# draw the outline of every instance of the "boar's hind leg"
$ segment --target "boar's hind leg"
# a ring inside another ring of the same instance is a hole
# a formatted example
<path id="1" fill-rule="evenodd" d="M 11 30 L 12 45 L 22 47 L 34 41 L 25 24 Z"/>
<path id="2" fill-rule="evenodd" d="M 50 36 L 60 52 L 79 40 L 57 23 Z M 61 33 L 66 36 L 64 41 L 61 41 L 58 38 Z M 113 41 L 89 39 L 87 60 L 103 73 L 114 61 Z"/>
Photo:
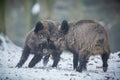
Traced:
<path id="1" fill-rule="evenodd" d="M 86 70 L 86 68 L 87 70 L 86 65 L 88 61 L 88 56 L 84 55 L 80 55 L 79 58 L 79 65 L 76 70 L 79 72 L 82 72 L 82 70 Z"/>
<path id="2" fill-rule="evenodd" d="M 28 66 L 30 68 L 34 67 L 35 65 L 36 64 L 41 60 L 42 56 L 41 54 L 37 55 L 34 55 L 34 56 L 30 62 Z"/>
<path id="3" fill-rule="evenodd" d="M 57 67 L 57 65 L 60 59 L 60 56 L 62 52 L 60 51 L 53 51 L 52 55 L 53 59 L 53 62 L 52 67 Z"/>
<path id="4" fill-rule="evenodd" d="M 109 57 L 109 54 L 102 54 L 101 57 L 102 57 L 103 67 L 103 71 L 106 72 L 108 67 L 107 61 Z"/>
<path id="5" fill-rule="evenodd" d="M 19 63 L 15 66 L 19 68 L 22 67 L 23 63 L 24 64 L 28 57 L 30 53 L 30 48 L 27 46 L 26 46 L 23 51 L 21 58 L 19 62 Z"/>
<path id="6" fill-rule="evenodd" d="M 44 67 L 45 66 L 46 66 L 49 60 L 50 54 L 49 54 L 45 56 L 43 60 Z"/>

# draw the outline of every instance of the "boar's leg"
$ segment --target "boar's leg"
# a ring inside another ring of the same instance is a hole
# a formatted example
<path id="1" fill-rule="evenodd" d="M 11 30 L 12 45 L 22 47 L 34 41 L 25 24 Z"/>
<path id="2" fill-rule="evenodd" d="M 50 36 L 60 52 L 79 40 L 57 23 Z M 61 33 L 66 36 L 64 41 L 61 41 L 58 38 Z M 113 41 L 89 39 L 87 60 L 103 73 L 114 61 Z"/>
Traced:
<path id="1" fill-rule="evenodd" d="M 57 65 L 60 59 L 60 56 L 62 52 L 60 51 L 56 51 L 54 50 L 52 54 L 53 60 L 52 68 L 53 67 L 57 67 Z"/>
<path id="2" fill-rule="evenodd" d="M 46 66 L 49 60 L 50 54 L 49 54 L 45 56 L 43 60 L 44 67 L 45 66 Z"/>
<path id="3" fill-rule="evenodd" d="M 78 54 L 74 53 L 73 56 L 73 68 L 76 69 L 78 65 Z"/>
<path id="4" fill-rule="evenodd" d="M 87 70 L 86 65 L 88 61 L 88 56 L 83 54 L 84 55 L 79 55 L 79 64 L 76 70 L 79 72 L 82 72 L 82 70 L 86 70 L 86 68 Z"/>
<path id="5" fill-rule="evenodd" d="M 69 51 L 73 53 L 73 68 L 76 69 L 78 65 L 78 53 L 75 51 L 71 49 Z"/>
<path id="6" fill-rule="evenodd" d="M 90 58 L 85 57 L 84 59 L 83 66 L 83 70 L 87 71 L 85 70 L 87 70 L 87 65 L 86 64 L 88 63 L 88 59 Z"/>
<path id="7" fill-rule="evenodd" d="M 107 61 L 109 57 L 109 54 L 106 53 L 101 55 L 103 64 L 103 71 L 106 72 L 108 67 Z"/>
<path id="8" fill-rule="evenodd" d="M 30 68 L 34 67 L 41 59 L 43 56 L 44 55 L 40 54 L 38 55 L 34 55 L 34 56 L 30 62 L 28 66 Z"/>
<path id="9" fill-rule="evenodd" d="M 25 46 L 25 47 L 22 54 L 21 58 L 19 62 L 19 63 L 15 66 L 19 68 L 22 67 L 23 63 L 24 64 L 28 57 L 30 53 L 30 48 L 27 46 Z"/>

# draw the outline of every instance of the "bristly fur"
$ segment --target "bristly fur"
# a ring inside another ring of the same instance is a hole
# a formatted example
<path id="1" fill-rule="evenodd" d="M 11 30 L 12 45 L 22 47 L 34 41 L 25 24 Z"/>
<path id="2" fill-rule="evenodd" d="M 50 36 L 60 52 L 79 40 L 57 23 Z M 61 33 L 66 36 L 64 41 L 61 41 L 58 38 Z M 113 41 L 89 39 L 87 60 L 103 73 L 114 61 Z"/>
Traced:
<path id="1" fill-rule="evenodd" d="M 48 59 L 49 57 L 51 53 L 54 59 L 57 58 L 57 59 L 59 62 L 60 57 L 57 55 L 57 56 L 56 58 L 56 54 L 59 52 L 57 51 L 56 51 L 55 47 L 52 41 L 50 41 L 50 34 L 52 34 L 52 32 L 56 30 L 52 29 L 52 28 L 57 26 L 58 24 L 59 26 L 59 23 L 52 21 L 47 20 L 45 21 L 41 21 L 37 22 L 34 28 L 27 34 L 25 42 L 24 47 L 21 58 L 19 62 L 16 66 L 17 67 L 22 67 L 22 66 L 25 62 L 29 56 L 30 54 L 34 54 L 34 56 L 30 62 L 28 66 L 29 68 L 30 66 L 30 68 L 35 66 L 41 59 L 43 56 L 44 55 L 46 55 L 44 59 L 44 66 L 48 61 Z M 55 61 L 54 60 L 53 66 L 55 66 L 57 62 Z M 47 49 L 47 54 L 46 52 Z"/>
<path id="2" fill-rule="evenodd" d="M 84 69 L 86 69 L 86 65 L 88 58 L 92 55 L 105 55 L 103 59 L 103 65 L 104 63 L 103 68 L 104 66 L 103 70 L 106 71 L 107 69 L 107 62 L 110 52 L 110 48 L 107 32 L 103 26 L 97 22 L 93 20 L 82 20 L 78 21 L 74 23 L 69 23 L 68 26 L 69 24 L 69 29 L 66 35 L 65 33 L 64 36 L 60 37 L 60 39 L 59 39 L 55 41 L 54 41 L 57 47 L 58 45 L 59 47 L 59 48 L 64 50 L 65 49 L 66 49 L 74 53 L 74 54 L 78 54 L 79 65 L 77 69 L 77 71 L 81 72 Z M 62 29 L 63 33 L 64 32 L 66 28 L 64 26 Z M 77 64 L 77 60 L 76 61 L 75 59 L 74 66 L 78 65 Z M 76 58 L 78 57 L 74 57 L 74 58 L 78 59 Z M 59 30 L 58 31 L 59 33 Z"/>
<path id="3" fill-rule="evenodd" d="M 30 31 L 26 37 L 26 38 L 25 42 L 24 47 L 21 58 L 19 62 L 16 66 L 17 67 L 22 67 L 23 63 L 24 64 L 28 57 L 31 53 L 35 55 L 34 56 L 30 62 L 28 66 L 28 67 L 32 68 L 31 67 L 35 66 L 35 64 L 39 62 L 41 59 L 43 55 L 42 49 L 43 51 L 44 44 L 48 44 L 47 43 L 48 32 L 47 34 L 48 31 L 44 29 L 44 26 L 43 25 L 40 21 L 38 22 L 37 22 L 36 26 L 34 27 L 36 28 L 34 28 Z"/>

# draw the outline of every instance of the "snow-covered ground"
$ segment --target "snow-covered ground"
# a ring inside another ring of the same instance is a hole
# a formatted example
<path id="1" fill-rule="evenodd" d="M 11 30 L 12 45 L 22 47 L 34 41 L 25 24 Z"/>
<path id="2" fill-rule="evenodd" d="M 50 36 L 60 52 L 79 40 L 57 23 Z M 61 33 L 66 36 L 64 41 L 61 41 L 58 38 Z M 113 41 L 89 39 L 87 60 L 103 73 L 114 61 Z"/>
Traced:
<path id="1" fill-rule="evenodd" d="M 33 56 L 34 55 L 30 55 L 30 56 L 27 61 L 23 66 L 22 68 L 15 68 L 15 67 L 19 60 L 21 56 L 22 50 L 23 49 L 19 47 L 12 43 L 8 38 L 3 36 L 4 35 L 0 35 L 0 80 L 120 80 L 120 52 L 112 53 L 111 54 L 108 63 L 109 65 L 108 70 L 107 72 L 103 72 L 102 68 L 102 64 L 100 56 L 91 56 L 87 65 L 88 70 L 81 73 L 77 72 L 76 71 L 72 69 L 72 54 L 65 52 L 61 55 L 61 59 L 57 68 L 51 68 L 52 63 L 52 59 L 50 57 L 50 60 L 47 66 L 45 67 L 43 66 L 42 61 L 42 60 L 33 68 L 28 68 L 27 66 L 29 62 Z"/>

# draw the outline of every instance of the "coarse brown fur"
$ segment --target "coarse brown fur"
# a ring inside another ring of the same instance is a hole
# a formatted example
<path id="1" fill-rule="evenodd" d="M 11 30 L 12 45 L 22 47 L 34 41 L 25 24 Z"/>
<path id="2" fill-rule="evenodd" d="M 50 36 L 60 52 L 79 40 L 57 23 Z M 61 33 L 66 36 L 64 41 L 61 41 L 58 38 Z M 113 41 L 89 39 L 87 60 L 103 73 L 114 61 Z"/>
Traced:
<path id="1" fill-rule="evenodd" d="M 60 59 L 60 55 L 62 52 L 63 51 L 59 50 L 60 49 L 55 46 L 53 41 L 52 41 L 56 36 L 60 36 L 56 33 L 59 33 L 57 32 L 59 25 L 60 27 L 60 23 L 55 21 L 48 20 L 44 20 L 43 22 L 42 20 L 43 25 L 49 30 L 49 42 L 48 47 L 50 48 L 47 48 L 47 52 L 48 50 L 47 54 L 50 54 L 45 56 L 44 58 L 43 63 L 45 65 L 48 63 L 49 59 L 50 56 L 51 54 L 52 55 L 53 61 L 52 67 L 57 67 L 57 64 Z M 52 39 L 52 40 L 51 41 L 51 39 Z"/>
<path id="2" fill-rule="evenodd" d="M 79 65 L 77 69 L 77 71 L 81 72 L 82 70 L 86 69 L 86 65 L 87 61 L 91 55 L 101 55 L 103 63 L 103 70 L 106 71 L 107 71 L 107 66 L 108 68 L 107 61 L 109 57 L 110 52 L 110 48 L 109 43 L 107 32 L 103 26 L 97 22 L 93 20 L 81 20 L 79 21 L 70 23 L 65 27 L 69 27 L 69 29 L 67 33 L 66 34 L 62 33 L 61 35 L 61 33 L 63 29 L 59 29 L 58 32 L 60 32 L 60 34 L 59 39 L 57 36 L 57 40 L 54 41 L 55 45 L 61 49 L 59 50 L 62 50 L 67 49 L 67 50 L 72 52 L 77 55 L 73 59 L 77 58 L 78 60 L 72 61 L 75 63 L 74 66 L 76 69 L 77 61 L 79 60 Z M 66 23 L 68 22 L 66 21 L 65 21 Z M 64 24 L 63 25 L 64 27 Z"/>
<path id="3" fill-rule="evenodd" d="M 38 22 L 34 28 L 27 34 L 24 47 L 23 50 L 21 58 L 19 62 L 16 66 L 17 67 L 22 67 L 22 66 L 25 62 L 27 59 L 30 53 L 31 55 L 31 53 L 35 55 L 34 56 L 30 63 L 29 62 L 29 67 L 33 67 L 42 57 L 42 52 L 43 44 L 47 43 L 47 39 L 49 32 L 48 34 L 48 30 L 46 30 L 46 29 L 41 22 Z"/>
<path id="4" fill-rule="evenodd" d="M 76 52 L 78 49 L 78 53 L 80 50 L 81 52 L 85 51 L 89 52 L 87 54 L 87 55 L 95 55 L 99 54 L 100 55 L 104 53 L 108 53 L 108 54 L 110 53 L 110 49 L 109 44 L 107 33 L 103 26 L 96 22 L 92 20 L 80 20 L 82 21 L 78 21 L 74 26 L 70 26 L 69 30 L 67 35 L 65 35 L 65 40 L 67 45 L 69 49 L 76 49 Z M 104 42 L 100 44 L 101 43 L 96 43 L 100 40 L 103 39 L 104 39 Z M 82 52 L 81 55 L 86 55 L 86 54 L 82 54 Z"/>
<path id="5" fill-rule="evenodd" d="M 54 42 L 50 41 L 49 37 L 50 39 L 50 34 L 52 34 L 52 31 L 54 27 L 58 25 L 58 23 L 53 21 L 45 20 L 47 21 L 42 21 L 37 23 L 35 27 L 27 34 L 24 47 L 23 52 L 21 58 L 19 62 L 16 66 L 17 67 L 22 67 L 22 66 L 25 62 L 27 59 L 29 55 L 30 54 L 34 54 L 34 56 L 30 63 L 29 62 L 29 67 L 31 67 L 35 66 L 35 64 L 39 62 L 43 56 L 44 54 L 45 56 L 44 64 L 46 64 L 48 62 L 48 58 L 46 61 L 46 57 L 50 56 L 51 53 L 53 56 L 53 57 L 57 57 L 53 54 L 58 52 L 53 49 L 55 48 L 53 43 Z M 53 64 L 55 64 L 54 62 Z"/>

